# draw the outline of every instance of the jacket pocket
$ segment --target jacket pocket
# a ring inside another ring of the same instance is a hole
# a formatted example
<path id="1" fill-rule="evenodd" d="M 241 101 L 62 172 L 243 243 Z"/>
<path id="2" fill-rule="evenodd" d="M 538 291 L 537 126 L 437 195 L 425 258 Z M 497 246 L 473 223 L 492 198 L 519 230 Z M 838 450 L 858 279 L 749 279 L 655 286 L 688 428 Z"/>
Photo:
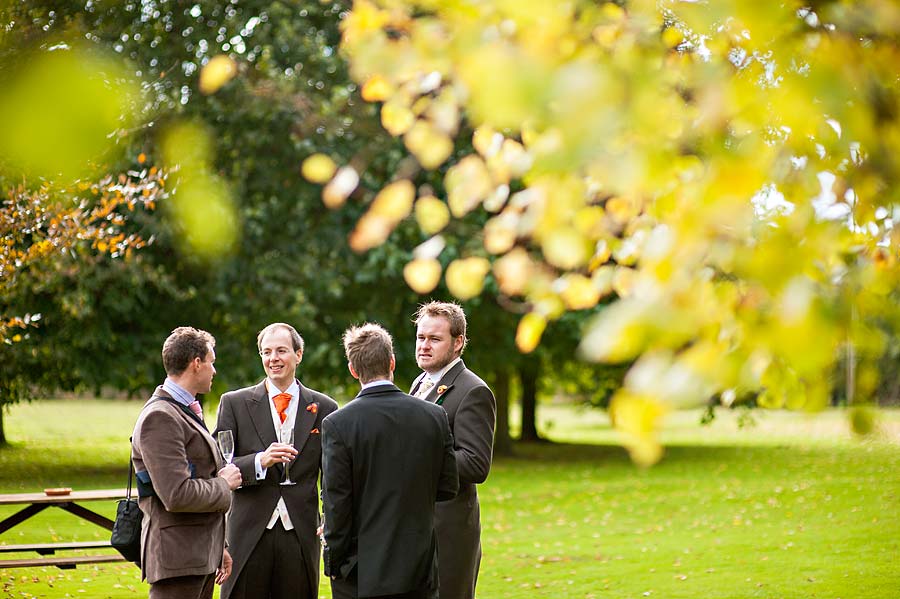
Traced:
<path id="1" fill-rule="evenodd" d="M 212 546 L 212 528 L 207 518 L 202 521 L 196 518 L 192 518 L 188 522 L 174 523 L 160 528 L 161 565 L 166 569 L 179 570 L 189 568 L 203 567 L 207 564 Z"/>

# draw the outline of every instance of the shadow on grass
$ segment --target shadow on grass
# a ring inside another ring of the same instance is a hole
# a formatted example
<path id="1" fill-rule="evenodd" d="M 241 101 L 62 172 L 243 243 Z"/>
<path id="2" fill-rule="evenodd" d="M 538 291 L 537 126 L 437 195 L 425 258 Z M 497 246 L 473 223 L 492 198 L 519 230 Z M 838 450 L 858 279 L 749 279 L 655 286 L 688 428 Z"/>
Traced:
<path id="1" fill-rule="evenodd" d="M 679 444 L 665 447 L 662 459 L 655 467 L 663 467 L 680 463 L 701 464 L 718 464 L 724 462 L 770 459 L 776 456 L 821 455 L 834 456 L 836 452 L 849 450 L 832 447 L 801 447 L 779 444 L 757 446 L 737 445 L 689 445 Z M 511 454 L 495 455 L 495 461 L 507 461 L 513 463 L 528 461 L 567 463 L 589 462 L 597 464 L 606 464 L 629 465 L 633 464 L 626 448 L 615 444 L 593 444 L 558 442 L 544 440 L 537 442 L 513 442 Z"/>

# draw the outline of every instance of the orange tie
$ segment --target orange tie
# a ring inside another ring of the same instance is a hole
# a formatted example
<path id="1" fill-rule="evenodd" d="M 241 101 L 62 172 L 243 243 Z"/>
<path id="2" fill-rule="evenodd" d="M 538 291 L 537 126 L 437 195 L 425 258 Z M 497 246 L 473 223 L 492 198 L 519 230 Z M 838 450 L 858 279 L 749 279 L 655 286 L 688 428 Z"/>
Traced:
<path id="1" fill-rule="evenodd" d="M 288 406 L 291 400 L 291 394 L 287 393 L 279 393 L 272 398 L 278 414 L 282 423 L 284 423 L 287 417 L 286 412 Z"/>

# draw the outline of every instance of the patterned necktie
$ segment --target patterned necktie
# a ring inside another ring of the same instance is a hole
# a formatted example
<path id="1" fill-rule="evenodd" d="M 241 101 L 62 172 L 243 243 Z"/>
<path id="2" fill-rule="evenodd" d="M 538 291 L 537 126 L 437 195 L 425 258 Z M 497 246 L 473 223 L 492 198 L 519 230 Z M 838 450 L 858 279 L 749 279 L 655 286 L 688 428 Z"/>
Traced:
<path id="1" fill-rule="evenodd" d="M 196 400 L 188 405 L 189 409 L 199 418 L 201 422 L 204 421 L 202 409 L 200 405 L 199 401 Z"/>
<path id="2" fill-rule="evenodd" d="M 279 393 L 272 398 L 278 414 L 282 423 L 284 423 L 287 417 L 286 411 L 291 400 L 291 394 L 287 393 Z"/>
<path id="3" fill-rule="evenodd" d="M 434 385 L 434 383 L 430 377 L 425 377 L 421 382 L 418 389 L 416 393 L 416 397 L 424 399 L 430 390 Z"/>

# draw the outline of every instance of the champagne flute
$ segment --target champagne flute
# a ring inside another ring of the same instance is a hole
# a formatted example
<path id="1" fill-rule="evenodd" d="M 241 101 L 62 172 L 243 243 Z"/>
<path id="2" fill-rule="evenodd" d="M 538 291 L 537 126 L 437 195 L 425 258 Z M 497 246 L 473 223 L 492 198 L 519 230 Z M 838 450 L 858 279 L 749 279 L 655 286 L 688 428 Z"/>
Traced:
<path id="1" fill-rule="evenodd" d="M 234 442 L 232 430 L 223 430 L 218 432 L 217 437 L 218 446 L 227 464 L 231 464 L 234 456 Z"/>
<path id="2" fill-rule="evenodd" d="M 288 445 L 293 446 L 294 439 L 293 438 L 294 435 L 293 426 L 286 426 L 281 428 L 281 442 Z M 291 461 L 284 463 L 284 480 L 278 484 L 284 486 L 294 485 L 297 484 L 290 479 L 289 469 Z"/>

